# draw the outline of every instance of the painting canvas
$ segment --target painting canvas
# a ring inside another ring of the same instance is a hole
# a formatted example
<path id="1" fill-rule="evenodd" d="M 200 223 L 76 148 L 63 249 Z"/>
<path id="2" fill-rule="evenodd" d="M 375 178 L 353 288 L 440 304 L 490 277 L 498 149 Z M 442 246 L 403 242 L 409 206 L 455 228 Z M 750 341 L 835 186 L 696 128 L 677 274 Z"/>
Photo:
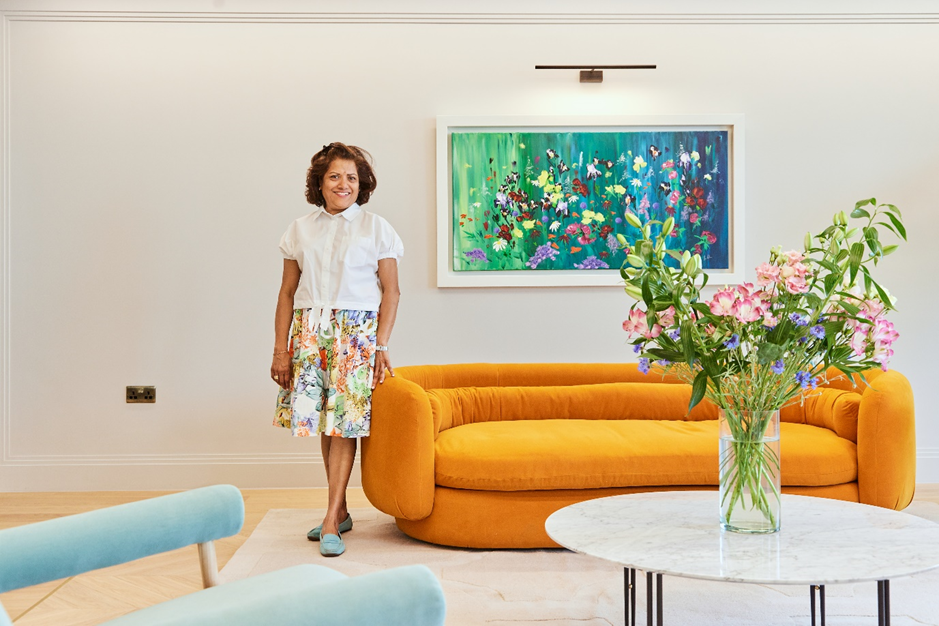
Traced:
<path id="1" fill-rule="evenodd" d="M 617 234 L 634 240 L 639 234 L 625 219 L 626 212 L 661 222 L 673 216 L 675 223 L 668 246 L 699 252 L 707 269 L 732 275 L 736 232 L 734 226 L 734 125 L 626 125 L 618 126 L 448 127 L 447 274 L 458 279 L 468 274 L 482 279 L 475 284 L 500 284 L 487 278 L 509 274 L 516 279 L 501 284 L 601 284 L 594 279 L 607 273 L 606 285 L 615 283 L 626 254 L 617 240 Z M 577 273 L 587 273 L 595 280 L 585 281 Z M 531 279 L 550 275 L 547 283 Z"/>

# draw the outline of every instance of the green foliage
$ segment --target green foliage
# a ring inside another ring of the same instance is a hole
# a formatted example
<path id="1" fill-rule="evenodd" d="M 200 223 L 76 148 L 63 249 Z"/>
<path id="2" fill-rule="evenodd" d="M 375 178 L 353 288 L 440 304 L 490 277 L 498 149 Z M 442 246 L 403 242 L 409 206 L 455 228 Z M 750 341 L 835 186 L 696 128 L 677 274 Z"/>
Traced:
<path id="1" fill-rule="evenodd" d="M 888 291 L 874 279 L 872 270 L 883 258 L 897 250 L 897 243 L 883 244 L 884 234 L 906 241 L 907 235 L 899 208 L 870 199 L 857 202 L 849 217 L 843 210 L 833 216 L 832 224 L 815 235 L 806 234 L 802 251 L 783 252 L 780 247 L 772 249 L 766 263 L 757 268 L 761 286 L 748 285 L 720 290 L 708 301 L 702 295 L 709 278 L 697 253 L 667 248 L 672 224 L 641 220 L 631 212 L 625 215 L 638 237 L 621 241 L 622 248 L 632 251 L 621 270 L 627 293 L 637 300 L 624 327 L 636 336 L 632 343 L 642 345 L 641 357 L 659 362 L 659 366 L 693 385 L 689 410 L 706 397 L 723 408 L 772 411 L 797 397 L 831 366 L 849 375 L 885 364 L 895 332 L 883 316 L 895 307 Z M 875 341 L 873 329 L 880 329 Z"/>

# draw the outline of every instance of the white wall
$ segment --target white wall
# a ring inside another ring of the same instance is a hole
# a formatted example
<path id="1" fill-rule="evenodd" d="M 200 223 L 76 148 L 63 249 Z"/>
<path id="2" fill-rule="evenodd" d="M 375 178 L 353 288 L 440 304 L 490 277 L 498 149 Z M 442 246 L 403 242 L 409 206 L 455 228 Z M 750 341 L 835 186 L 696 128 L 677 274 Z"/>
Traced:
<path id="1" fill-rule="evenodd" d="M 400 2 L 393 15 L 385 3 L 336 4 L 321 2 L 81 2 L 0 0 L 3 12 L 2 409 L 0 416 L 0 491 L 182 488 L 226 480 L 244 487 L 325 485 L 316 439 L 297 440 L 270 425 L 276 387 L 269 379 L 273 316 L 281 264 L 276 242 L 288 222 L 309 211 L 302 194 L 308 158 L 324 143 L 337 140 L 364 146 L 374 154 L 380 184 L 369 207 L 390 219 L 405 241 L 401 305 L 391 350 L 394 365 L 463 362 L 613 362 L 633 359 L 619 325 L 630 302 L 617 288 L 441 289 L 435 288 L 435 117 L 439 115 L 595 115 L 740 113 L 746 115 L 746 263 L 751 269 L 772 245 L 800 246 L 805 231 L 823 229 L 832 213 L 870 195 L 903 208 L 912 241 L 882 266 L 881 278 L 899 299 L 895 322 L 901 333 L 893 366 L 911 379 L 916 395 L 920 481 L 939 481 L 939 430 L 933 418 L 939 391 L 933 381 L 938 343 L 930 320 L 937 307 L 934 246 L 939 97 L 934 66 L 939 54 L 939 18 L 915 2 L 890 4 L 893 13 L 871 14 L 877 3 L 762 3 L 760 16 L 740 2 L 684 3 L 655 16 L 641 3 L 594 2 L 588 15 L 565 2 L 461 3 Z M 608 72 L 602 85 L 579 85 L 575 72 L 534 71 L 535 63 L 658 63 L 656 72 Z M 125 405 L 124 386 L 157 385 L 156 405 Z"/>

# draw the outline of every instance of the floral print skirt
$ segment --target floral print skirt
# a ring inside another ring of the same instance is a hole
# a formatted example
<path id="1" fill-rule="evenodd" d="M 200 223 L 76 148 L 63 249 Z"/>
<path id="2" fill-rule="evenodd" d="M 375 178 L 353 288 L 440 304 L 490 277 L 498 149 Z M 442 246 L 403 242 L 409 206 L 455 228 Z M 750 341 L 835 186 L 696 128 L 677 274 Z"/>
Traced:
<path id="1" fill-rule="evenodd" d="M 369 435 L 371 412 L 371 384 L 374 367 L 377 326 L 377 311 L 333 310 L 316 323 L 313 309 L 295 309 L 292 324 L 290 346 L 293 366 L 292 389 L 279 389 L 274 425 L 292 429 L 292 436 L 309 436 L 321 434 L 347 438 L 365 437 Z"/>

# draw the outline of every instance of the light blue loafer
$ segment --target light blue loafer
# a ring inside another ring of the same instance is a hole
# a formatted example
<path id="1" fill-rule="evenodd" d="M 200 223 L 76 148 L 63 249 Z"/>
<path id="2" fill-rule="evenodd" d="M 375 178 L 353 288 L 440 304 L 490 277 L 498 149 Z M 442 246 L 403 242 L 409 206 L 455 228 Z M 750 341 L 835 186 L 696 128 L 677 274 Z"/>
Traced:
<path id="1" fill-rule="evenodd" d="M 353 521 L 350 514 L 348 514 L 346 519 L 341 522 L 338 527 L 339 533 L 350 532 L 353 526 Z M 308 532 L 307 538 L 312 541 L 320 541 L 322 523 Z"/>
<path id="2" fill-rule="evenodd" d="M 341 536 L 332 534 L 327 534 L 321 537 L 320 551 L 322 556 L 327 557 L 333 557 L 341 555 L 345 550 L 345 546 Z"/>

